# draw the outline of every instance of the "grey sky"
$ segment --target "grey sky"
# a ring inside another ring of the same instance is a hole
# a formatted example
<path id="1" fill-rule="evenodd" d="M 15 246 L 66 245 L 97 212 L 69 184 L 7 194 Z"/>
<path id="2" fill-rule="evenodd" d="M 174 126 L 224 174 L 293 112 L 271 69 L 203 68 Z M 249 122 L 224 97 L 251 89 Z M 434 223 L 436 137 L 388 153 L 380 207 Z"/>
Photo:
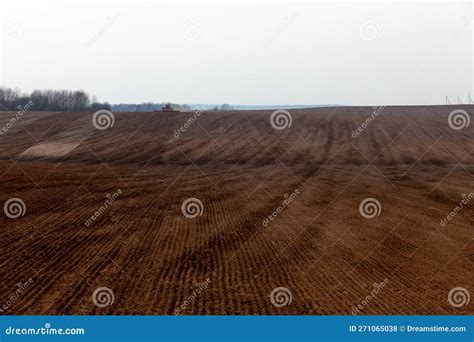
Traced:
<path id="1" fill-rule="evenodd" d="M 460 95 L 464 102 L 472 91 L 472 6 L 470 2 L 342 3 L 307 2 L 303 3 L 202 2 L 182 3 L 158 1 L 35 1 L 3 0 L 0 4 L 2 35 L 0 54 L 2 68 L 0 83 L 30 91 L 36 88 L 54 88 L 83 89 L 98 96 L 99 100 L 112 102 L 171 101 L 181 103 L 290 104 L 344 104 L 365 105 L 388 104 L 442 104 L 448 95 L 453 102 Z"/>

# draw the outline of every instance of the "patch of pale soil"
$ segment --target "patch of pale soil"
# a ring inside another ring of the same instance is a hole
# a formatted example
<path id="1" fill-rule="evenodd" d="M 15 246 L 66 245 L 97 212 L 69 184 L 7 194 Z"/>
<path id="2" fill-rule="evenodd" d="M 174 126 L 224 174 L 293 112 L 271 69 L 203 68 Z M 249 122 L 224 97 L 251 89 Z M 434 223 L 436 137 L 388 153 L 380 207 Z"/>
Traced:
<path id="1" fill-rule="evenodd" d="M 84 130 L 75 130 L 73 131 L 61 132 L 49 139 L 55 139 L 52 141 L 44 141 L 30 147 L 18 155 L 21 158 L 29 159 L 34 158 L 61 158 L 72 152 L 76 148 L 89 136 L 88 132 L 84 132 Z"/>
<path id="2" fill-rule="evenodd" d="M 27 158 L 61 158 L 73 151 L 76 147 L 80 145 L 81 141 L 77 142 L 42 142 L 29 148 L 20 154 L 20 157 Z"/>

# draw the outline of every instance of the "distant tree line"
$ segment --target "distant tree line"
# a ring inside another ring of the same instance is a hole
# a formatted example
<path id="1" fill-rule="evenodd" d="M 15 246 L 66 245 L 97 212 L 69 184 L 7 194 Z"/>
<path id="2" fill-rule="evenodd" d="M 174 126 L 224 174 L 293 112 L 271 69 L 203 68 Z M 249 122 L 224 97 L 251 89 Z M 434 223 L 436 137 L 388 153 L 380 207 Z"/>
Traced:
<path id="1" fill-rule="evenodd" d="M 106 102 L 98 102 L 95 96 L 91 96 L 83 90 L 77 90 L 73 91 L 67 90 L 33 90 L 30 94 L 22 92 L 19 88 L 0 87 L 0 111 L 4 110 L 13 111 L 21 110 L 24 106 L 28 104 L 32 111 L 73 111 L 77 112 L 84 111 L 96 111 L 101 109 L 105 109 L 120 112 L 147 112 L 160 111 L 168 103 L 154 103 L 150 102 L 138 104 L 126 104 L 124 103 L 111 105 Z M 234 108 L 228 104 L 224 104 L 220 106 L 205 105 L 207 111 L 224 111 L 233 110 Z M 175 104 L 171 103 L 171 107 L 176 110 L 187 111 L 194 111 L 196 108 L 186 104 Z"/>
<path id="2" fill-rule="evenodd" d="M 116 104 L 112 105 L 112 110 L 118 112 L 147 112 L 160 111 L 167 103 L 156 103 L 146 102 L 148 103 L 134 104 L 124 104 L 126 103 Z M 176 110 L 187 111 L 192 111 L 197 109 L 187 104 L 178 104 L 170 103 L 171 107 Z M 206 111 L 222 111 L 233 110 L 234 108 L 228 104 L 222 104 L 224 105 L 214 107 L 205 105 L 203 107 L 210 108 Z M 197 106 L 198 109 L 203 106 Z"/>
<path id="3" fill-rule="evenodd" d="M 31 110 L 36 111 L 96 111 L 102 109 L 111 110 L 111 105 L 106 102 L 102 103 L 98 102 L 95 96 L 91 98 L 89 94 L 82 90 L 71 91 L 69 90 L 35 90 L 29 94 L 23 92 L 17 88 L 0 87 L 0 110 L 18 110 L 31 101 L 33 103 Z"/>
<path id="4" fill-rule="evenodd" d="M 220 107 L 216 106 L 213 109 L 213 111 L 225 111 L 234 110 L 234 109 L 231 105 L 227 104 L 222 104 Z"/>
<path id="5" fill-rule="evenodd" d="M 112 105 L 112 110 L 118 112 L 147 112 L 160 111 L 167 103 L 157 103 L 145 102 L 147 103 L 135 104 L 124 104 L 126 103 L 116 104 Z M 176 110 L 189 111 L 191 110 L 191 107 L 187 105 L 182 105 L 178 104 L 170 103 L 171 107 Z"/>

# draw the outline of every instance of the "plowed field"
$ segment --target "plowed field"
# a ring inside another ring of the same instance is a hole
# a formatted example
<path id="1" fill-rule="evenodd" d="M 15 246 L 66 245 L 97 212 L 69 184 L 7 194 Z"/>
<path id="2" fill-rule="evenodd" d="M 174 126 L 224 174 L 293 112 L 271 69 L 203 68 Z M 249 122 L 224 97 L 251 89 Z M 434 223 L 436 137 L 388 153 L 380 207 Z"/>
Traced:
<path id="1" fill-rule="evenodd" d="M 459 130 L 451 129 L 447 115 L 455 109 L 463 109 L 474 119 L 473 106 L 386 107 L 368 123 L 374 107 L 349 107 L 291 110 L 291 125 L 281 130 L 271 127 L 271 111 L 210 112 L 197 116 L 193 113 L 114 113 L 114 125 L 102 131 L 94 127 L 91 113 L 25 113 L 0 138 L 0 199 L 3 210 L 0 214 L 0 308 L 3 314 L 337 314 L 474 314 L 474 303 L 463 300 L 474 291 L 474 198 L 469 202 L 474 191 L 474 124 Z M 19 217 L 5 212 L 4 204 L 11 198 L 23 201 Z M 375 214 L 359 207 L 366 198 L 375 203 Z M 462 302 L 454 303 L 450 290 L 461 287 Z M 6 125 L 15 114 L 1 112 L 0 128 Z M 364 123 L 364 128 L 357 135 L 352 132 Z M 182 204 L 192 198 L 190 208 Z"/>

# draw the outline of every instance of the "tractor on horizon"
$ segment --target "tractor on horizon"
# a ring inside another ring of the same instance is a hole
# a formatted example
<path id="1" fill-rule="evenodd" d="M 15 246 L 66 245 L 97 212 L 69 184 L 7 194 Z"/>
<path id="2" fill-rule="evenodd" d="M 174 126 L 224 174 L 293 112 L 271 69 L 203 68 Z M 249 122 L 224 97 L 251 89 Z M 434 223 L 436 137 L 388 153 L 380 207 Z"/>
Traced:
<path id="1" fill-rule="evenodd" d="M 161 111 L 164 112 L 176 112 L 179 110 L 176 110 L 172 107 L 171 103 L 167 103 L 164 107 L 161 108 Z"/>

